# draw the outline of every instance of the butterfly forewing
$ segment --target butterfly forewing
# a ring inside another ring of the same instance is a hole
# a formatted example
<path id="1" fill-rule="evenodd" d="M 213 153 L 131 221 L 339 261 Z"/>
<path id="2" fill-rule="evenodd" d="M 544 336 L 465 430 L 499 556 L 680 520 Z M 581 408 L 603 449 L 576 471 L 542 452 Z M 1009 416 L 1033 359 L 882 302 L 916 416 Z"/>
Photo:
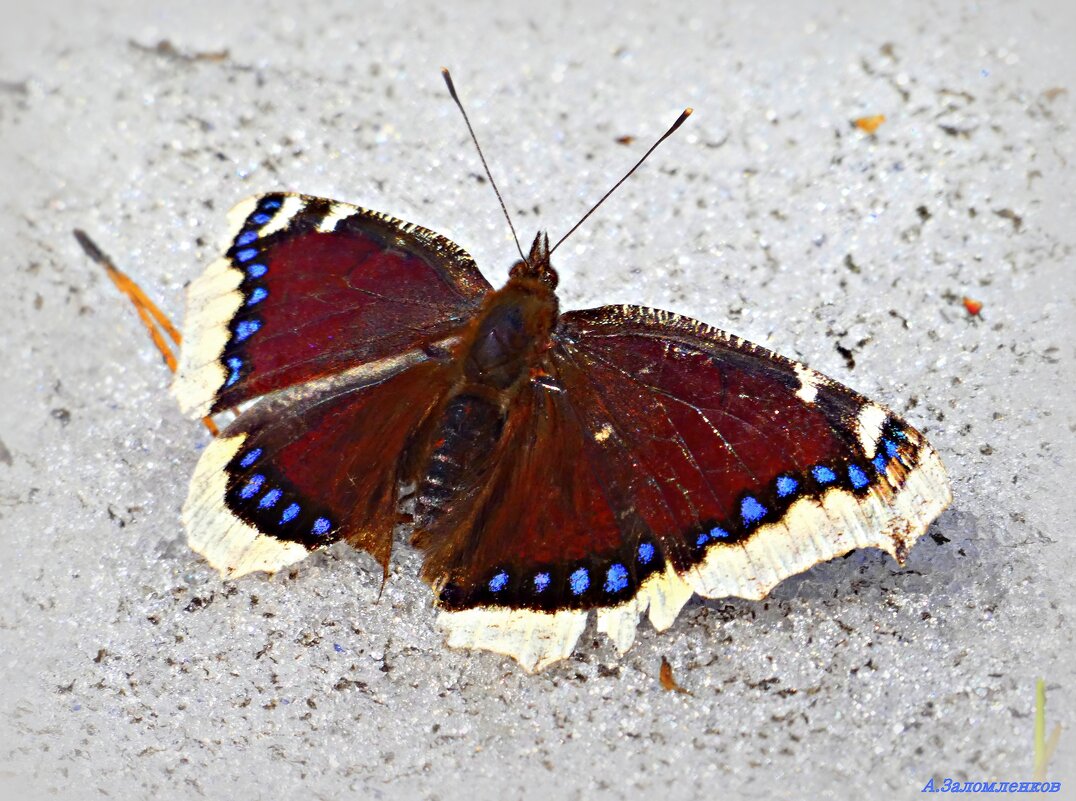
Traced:
<path id="1" fill-rule="evenodd" d="M 472 314 L 490 288 L 466 253 L 447 239 L 423 228 L 348 204 L 308 196 L 278 193 L 252 198 L 238 205 L 231 213 L 232 228 L 225 256 L 212 264 L 190 287 L 180 367 L 173 389 L 184 410 L 194 417 L 230 408 L 259 395 L 395 355 L 450 333 Z"/>
<path id="2" fill-rule="evenodd" d="M 878 546 L 901 557 L 950 499 L 949 483 L 935 453 L 917 432 L 888 409 L 807 368 L 764 349 L 682 316 L 636 307 L 609 307 L 564 315 L 559 332 L 565 347 L 558 352 L 580 368 L 570 375 L 585 377 L 585 384 L 566 387 L 572 402 L 581 408 L 603 407 L 590 423 L 612 428 L 605 441 L 620 439 L 632 451 L 635 469 L 664 488 L 665 509 L 651 513 L 645 503 L 639 506 L 667 548 L 678 572 L 699 592 L 761 597 L 785 576 L 855 547 Z"/>

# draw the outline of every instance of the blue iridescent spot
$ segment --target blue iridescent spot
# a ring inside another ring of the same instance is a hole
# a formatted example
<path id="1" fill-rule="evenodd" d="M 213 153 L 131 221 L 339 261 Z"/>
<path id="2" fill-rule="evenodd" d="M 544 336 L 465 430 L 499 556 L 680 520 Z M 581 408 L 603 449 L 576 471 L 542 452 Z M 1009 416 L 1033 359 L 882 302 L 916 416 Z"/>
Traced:
<path id="1" fill-rule="evenodd" d="M 576 595 L 580 595 L 588 589 L 590 584 L 589 574 L 586 568 L 580 567 L 571 574 L 569 578 L 569 583 L 571 592 Z"/>
<path id="2" fill-rule="evenodd" d="M 653 558 L 655 554 L 655 549 L 652 543 L 646 542 L 641 542 L 638 547 L 638 561 L 642 564 L 648 564 Z"/>
<path id="3" fill-rule="evenodd" d="M 238 323 L 235 330 L 235 338 L 237 342 L 243 341 L 260 329 L 261 323 L 259 320 L 254 319 L 250 320 L 244 320 Z"/>
<path id="4" fill-rule="evenodd" d="M 267 200 L 262 200 L 261 207 L 266 210 L 273 210 L 281 208 L 281 201 L 277 199 L 271 199 Z"/>
<path id="5" fill-rule="evenodd" d="M 261 278 L 267 271 L 267 266 L 261 263 L 257 263 L 247 266 L 247 274 L 252 278 Z"/>
<path id="6" fill-rule="evenodd" d="M 268 291 L 263 287 L 255 287 L 246 301 L 246 306 L 253 306 L 265 299 L 268 295 Z"/>
<path id="7" fill-rule="evenodd" d="M 312 527 L 312 533 L 316 536 L 322 536 L 329 532 L 331 526 L 331 522 L 327 518 L 321 517 L 316 519 Z"/>
<path id="8" fill-rule="evenodd" d="M 892 433 L 895 438 L 901 440 L 907 440 L 907 436 L 902 430 L 893 429 Z"/>
<path id="9" fill-rule="evenodd" d="M 729 537 L 729 533 L 721 527 L 715 527 L 709 532 L 709 536 L 713 539 L 726 539 Z"/>
<path id="10" fill-rule="evenodd" d="M 836 475 L 833 470 L 827 467 L 819 465 L 812 469 L 812 474 L 815 480 L 820 484 L 828 484 L 834 482 L 836 479 Z"/>
<path id="11" fill-rule="evenodd" d="M 766 515 L 767 511 L 765 507 L 760 504 L 758 500 L 751 496 L 746 496 L 741 503 L 741 516 L 745 525 L 749 525 L 760 520 Z"/>
<path id="12" fill-rule="evenodd" d="M 238 246 L 243 246 L 248 245 L 253 242 L 259 237 L 256 231 L 243 231 L 237 238 L 235 244 Z"/>
<path id="13" fill-rule="evenodd" d="M 604 585 L 605 592 L 610 594 L 619 592 L 625 589 L 628 585 L 628 572 L 624 565 L 619 563 L 615 563 L 609 567 Z"/>
<path id="14" fill-rule="evenodd" d="M 249 499 L 255 495 L 261 488 L 265 480 L 265 475 L 257 474 L 249 478 L 248 482 L 239 493 L 241 498 L 245 499 Z"/>
<path id="15" fill-rule="evenodd" d="M 280 489 L 274 488 L 267 492 L 260 500 L 258 506 L 264 509 L 273 507 L 283 494 Z"/>
<path id="16" fill-rule="evenodd" d="M 883 442 L 887 456 L 891 458 L 896 458 L 899 454 L 899 448 L 892 440 L 886 439 Z"/>
<path id="17" fill-rule="evenodd" d="M 280 522 L 283 524 L 291 521 L 300 513 L 300 506 L 296 503 L 292 503 L 284 509 Z"/>
<path id="18" fill-rule="evenodd" d="M 261 226 L 268 222 L 271 218 L 271 215 L 260 213 L 253 216 L 250 220 L 255 224 Z"/>
<path id="19" fill-rule="evenodd" d="M 247 468 L 254 464 L 263 452 L 261 448 L 255 448 L 244 456 L 240 463 L 240 467 Z"/>
<path id="20" fill-rule="evenodd" d="M 882 455 L 880 454 L 875 456 L 872 462 L 877 472 L 885 475 L 887 467 L 887 459 Z"/>
<path id="21" fill-rule="evenodd" d="M 534 576 L 533 581 L 536 593 L 541 593 L 548 587 L 551 582 L 551 578 L 549 572 L 540 572 Z"/>
<path id="22" fill-rule="evenodd" d="M 508 573 L 502 570 L 493 576 L 488 583 L 489 590 L 494 593 L 496 593 L 502 590 L 507 586 L 509 578 Z"/>
<path id="23" fill-rule="evenodd" d="M 245 249 L 238 251 L 235 255 L 236 260 L 240 262 L 247 262 L 254 258 L 258 255 L 258 250 L 255 248 L 245 248 Z"/>
<path id="24" fill-rule="evenodd" d="M 779 476 L 776 482 L 777 495 L 780 497 L 786 497 L 791 494 L 794 493 L 799 483 L 794 479 L 788 476 Z"/>
<path id="25" fill-rule="evenodd" d="M 240 379 L 240 371 L 243 365 L 242 359 L 233 356 L 228 358 L 226 361 L 227 366 L 230 368 L 231 372 L 225 384 L 226 387 L 230 386 Z"/>
<path id="26" fill-rule="evenodd" d="M 851 482 L 855 489 L 861 489 L 869 483 L 869 479 L 863 470 L 856 465 L 850 465 L 848 468 L 848 475 Z"/>
<path id="27" fill-rule="evenodd" d="M 701 547 L 707 542 L 709 538 L 707 532 L 702 532 L 697 536 L 696 545 L 697 547 Z"/>

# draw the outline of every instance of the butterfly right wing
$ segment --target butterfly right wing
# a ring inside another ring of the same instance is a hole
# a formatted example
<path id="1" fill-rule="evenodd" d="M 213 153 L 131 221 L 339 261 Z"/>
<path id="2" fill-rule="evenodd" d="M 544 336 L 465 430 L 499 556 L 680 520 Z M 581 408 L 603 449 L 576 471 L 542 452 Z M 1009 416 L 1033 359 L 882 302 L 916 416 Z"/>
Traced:
<path id="1" fill-rule="evenodd" d="M 215 413 L 273 391 L 337 373 L 360 364 L 394 356 L 444 336 L 472 316 L 490 289 L 469 255 L 447 239 L 427 229 L 345 203 L 296 194 L 276 193 L 251 198 L 237 205 L 229 214 L 231 226 L 227 252 L 190 285 L 180 361 L 172 391 L 184 412 L 195 418 Z"/>
<path id="2" fill-rule="evenodd" d="M 948 478 L 936 454 L 922 435 L 892 412 L 804 366 L 685 317 L 639 307 L 606 307 L 562 315 L 550 361 L 511 404 L 483 493 L 418 540 L 425 553 L 424 576 L 435 587 L 450 646 L 480 648 L 510 655 L 531 671 L 568 656 L 583 630 L 588 610 L 596 610 L 598 625 L 622 652 L 632 645 L 639 616 L 647 611 L 655 629 L 667 629 L 690 596 L 762 598 L 782 579 L 859 547 L 880 547 L 900 559 L 951 500 Z"/>

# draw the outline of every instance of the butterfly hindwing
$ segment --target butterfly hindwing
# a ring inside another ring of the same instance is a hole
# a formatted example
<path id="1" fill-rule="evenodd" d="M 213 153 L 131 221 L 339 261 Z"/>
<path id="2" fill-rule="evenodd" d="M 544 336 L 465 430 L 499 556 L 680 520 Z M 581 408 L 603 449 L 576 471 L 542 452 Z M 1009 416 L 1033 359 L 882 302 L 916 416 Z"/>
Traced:
<path id="1" fill-rule="evenodd" d="M 207 447 L 198 464 L 183 514 L 191 546 L 228 578 L 256 571 L 272 572 L 301 559 L 311 551 L 341 540 L 372 554 L 386 571 L 391 549 L 401 464 L 406 458 L 414 433 L 440 401 L 449 381 L 445 363 L 426 360 L 420 351 L 397 356 L 266 396 L 246 411 Z"/>
<path id="2" fill-rule="evenodd" d="M 470 316 L 490 289 L 469 255 L 441 235 L 382 214 L 339 202 L 298 194 L 275 193 L 251 198 L 237 205 L 229 215 L 230 231 L 226 253 L 190 285 L 181 359 L 173 390 L 184 412 L 196 417 L 230 408 L 260 395 L 398 354 L 446 334 Z"/>
<path id="3" fill-rule="evenodd" d="M 858 547 L 880 547 L 900 559 L 950 500 L 949 483 L 938 457 L 917 431 L 884 407 L 799 364 L 687 318 L 639 307 L 609 307 L 562 315 L 548 367 L 549 378 L 532 384 L 510 410 L 488 497 L 457 532 L 441 539 L 457 557 L 437 555 L 434 572 L 444 583 L 439 601 L 451 644 L 485 648 L 514 656 L 531 670 L 569 653 L 585 624 L 587 609 L 597 609 L 598 625 L 622 652 L 632 645 L 638 616 L 646 611 L 657 629 L 667 628 L 691 595 L 762 598 L 782 579 Z"/>

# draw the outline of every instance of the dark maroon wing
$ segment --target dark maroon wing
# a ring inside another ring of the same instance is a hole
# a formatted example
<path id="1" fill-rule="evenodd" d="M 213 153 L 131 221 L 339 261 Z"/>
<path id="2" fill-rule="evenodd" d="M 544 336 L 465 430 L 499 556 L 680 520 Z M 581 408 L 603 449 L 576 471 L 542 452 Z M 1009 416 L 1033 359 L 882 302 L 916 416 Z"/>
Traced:
<path id="1" fill-rule="evenodd" d="M 260 395 L 414 349 L 451 335 L 475 310 L 490 287 L 467 254 L 452 242 L 426 229 L 349 204 L 302 195 L 278 193 L 247 199 L 230 212 L 231 230 L 227 252 L 190 286 L 180 366 L 172 389 L 184 412 L 196 417 L 230 408 Z"/>
<path id="2" fill-rule="evenodd" d="M 514 449 L 504 451 L 500 484 L 475 522 L 471 541 L 481 544 L 451 568 L 441 598 L 451 642 L 509 653 L 532 668 L 565 656 L 581 630 L 587 609 L 597 608 L 599 629 L 608 632 L 622 651 L 632 644 L 638 615 L 648 609 L 656 628 L 668 627 L 690 595 L 762 597 L 785 577 L 858 547 L 879 547 L 900 558 L 951 500 L 948 478 L 935 452 L 918 432 L 886 408 L 797 363 L 695 321 L 668 313 L 636 307 L 605 307 L 561 316 L 547 378 L 539 380 L 546 402 L 523 402 L 509 414 L 531 417 Z M 556 435 L 552 440 L 537 436 L 545 427 Z"/>
<path id="3" fill-rule="evenodd" d="M 224 575 L 231 578 L 255 571 L 273 572 L 306 556 L 309 552 L 341 539 L 373 555 L 387 572 L 397 511 L 400 474 L 414 436 L 448 389 L 451 371 L 447 362 L 426 360 L 421 353 L 367 365 L 272 394 L 241 414 L 204 452 L 197 466 L 183 514 L 190 545 Z"/>

